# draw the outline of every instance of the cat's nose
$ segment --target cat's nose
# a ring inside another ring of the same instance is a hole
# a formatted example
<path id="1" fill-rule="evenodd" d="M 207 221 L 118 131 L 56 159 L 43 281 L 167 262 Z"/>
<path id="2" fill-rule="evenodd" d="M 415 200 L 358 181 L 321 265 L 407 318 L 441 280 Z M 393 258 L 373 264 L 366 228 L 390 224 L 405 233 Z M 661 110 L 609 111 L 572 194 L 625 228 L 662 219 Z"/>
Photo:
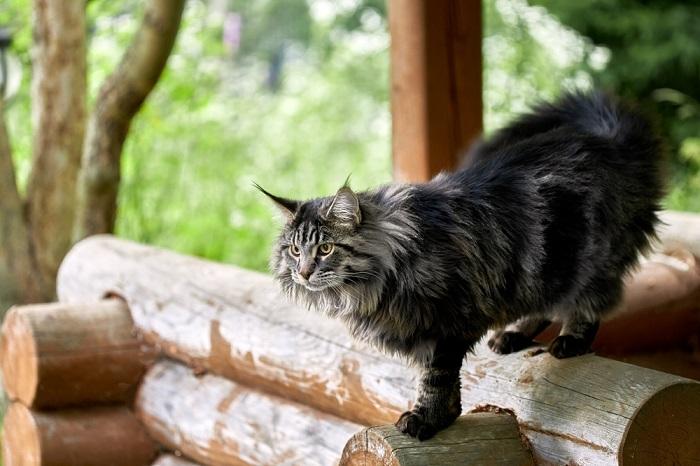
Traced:
<path id="1" fill-rule="evenodd" d="M 315 265 L 312 264 L 304 266 L 299 270 L 299 275 L 305 279 L 308 280 L 314 270 L 314 266 Z"/>

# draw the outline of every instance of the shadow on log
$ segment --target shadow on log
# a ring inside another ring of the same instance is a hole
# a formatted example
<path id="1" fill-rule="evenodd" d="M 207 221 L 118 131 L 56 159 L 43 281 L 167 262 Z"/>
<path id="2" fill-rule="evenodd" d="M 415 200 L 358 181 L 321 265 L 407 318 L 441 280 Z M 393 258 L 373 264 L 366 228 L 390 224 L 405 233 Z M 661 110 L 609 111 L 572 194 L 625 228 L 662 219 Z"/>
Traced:
<path id="1" fill-rule="evenodd" d="M 94 466 L 99 465 L 122 466 L 145 466 L 150 464 L 156 454 L 156 446 L 145 432 L 143 427 L 129 410 L 123 407 L 110 407 L 44 412 L 31 411 L 19 403 L 13 403 L 7 411 L 3 426 L 3 458 L 6 466 Z"/>
<path id="2" fill-rule="evenodd" d="M 86 301 L 113 292 L 127 299 L 136 325 L 148 339 L 170 355 L 219 374 L 362 424 L 383 424 L 393 422 L 399 413 L 411 406 L 413 394 L 412 372 L 401 363 L 352 342 L 340 324 L 285 303 L 268 276 L 107 237 L 94 237 L 78 244 L 68 255 L 59 273 L 59 296 L 66 301 Z M 625 459 L 625 464 L 664 464 L 670 461 L 687 461 L 700 457 L 700 446 L 691 433 L 700 431 L 700 385 L 690 380 L 590 355 L 561 361 L 544 354 L 521 353 L 505 356 L 495 355 L 481 344 L 462 370 L 463 408 L 467 411 L 495 406 L 513 411 L 531 445 L 536 461 L 557 464 L 614 464 Z"/>
<path id="3" fill-rule="evenodd" d="M 145 370 L 145 366 L 152 358 L 146 345 L 136 339 L 133 324 L 125 303 L 119 300 L 108 300 L 89 304 L 66 305 L 58 303 L 13 307 L 3 322 L 0 346 L 0 367 L 3 373 L 3 383 L 10 399 L 21 401 L 24 405 L 34 408 L 53 408 L 84 404 L 123 402 L 133 395 L 136 386 Z"/>
<path id="4" fill-rule="evenodd" d="M 484 413 L 467 414 L 457 419 L 454 424 L 427 441 L 422 442 L 402 434 L 392 425 L 370 427 L 354 435 L 345 446 L 339 466 L 416 466 L 429 464 L 462 466 L 496 464 L 504 466 L 529 466 L 534 464 L 532 455 L 520 435 L 515 417 L 506 414 Z"/>

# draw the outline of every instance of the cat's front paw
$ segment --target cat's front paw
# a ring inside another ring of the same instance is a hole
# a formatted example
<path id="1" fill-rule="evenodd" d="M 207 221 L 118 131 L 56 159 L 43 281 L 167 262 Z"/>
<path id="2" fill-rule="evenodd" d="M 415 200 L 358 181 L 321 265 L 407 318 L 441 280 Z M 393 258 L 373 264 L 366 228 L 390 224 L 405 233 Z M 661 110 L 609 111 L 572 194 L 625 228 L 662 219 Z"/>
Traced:
<path id="1" fill-rule="evenodd" d="M 439 429 L 428 422 L 423 415 L 414 411 L 408 411 L 403 413 L 395 424 L 399 431 L 416 438 L 421 441 L 426 440 L 434 436 Z"/>
<path id="2" fill-rule="evenodd" d="M 436 433 L 452 424 L 459 414 L 459 412 L 453 415 L 445 415 L 439 418 L 432 419 L 418 410 L 414 409 L 403 413 L 395 424 L 399 431 L 416 438 L 421 441 L 432 438 Z"/>

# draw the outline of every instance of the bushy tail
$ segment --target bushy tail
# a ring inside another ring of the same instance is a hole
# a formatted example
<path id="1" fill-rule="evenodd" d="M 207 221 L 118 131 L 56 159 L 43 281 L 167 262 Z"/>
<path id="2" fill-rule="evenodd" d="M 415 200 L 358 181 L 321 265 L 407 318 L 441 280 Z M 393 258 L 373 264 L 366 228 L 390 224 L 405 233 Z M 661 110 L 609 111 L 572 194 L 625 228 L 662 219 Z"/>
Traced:
<path id="1" fill-rule="evenodd" d="M 592 135 L 609 141 L 618 147 L 620 156 L 634 162 L 651 164 L 650 168 L 659 167 L 662 162 L 662 150 L 660 140 L 655 129 L 648 119 L 632 108 L 601 92 L 586 93 L 580 92 L 572 92 L 565 95 L 553 103 L 541 103 L 530 112 L 522 116 L 511 124 L 495 133 L 489 140 L 481 143 L 473 149 L 471 155 L 474 160 L 483 159 L 501 149 L 539 134 L 564 127 L 571 128 L 572 133 Z"/>

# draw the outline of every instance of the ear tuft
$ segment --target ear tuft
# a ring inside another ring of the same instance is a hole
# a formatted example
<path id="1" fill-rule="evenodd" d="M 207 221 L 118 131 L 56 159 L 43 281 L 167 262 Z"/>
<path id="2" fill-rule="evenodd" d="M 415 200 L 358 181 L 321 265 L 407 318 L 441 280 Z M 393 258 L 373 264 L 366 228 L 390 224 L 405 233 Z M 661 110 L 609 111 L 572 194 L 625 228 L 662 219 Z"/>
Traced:
<path id="1" fill-rule="evenodd" d="M 254 187 L 256 188 L 264 194 L 270 199 L 271 199 L 278 208 L 289 220 L 293 219 L 299 206 L 299 202 L 276 196 L 270 193 L 263 188 L 259 185 L 257 183 L 253 182 Z"/>
<path id="2" fill-rule="evenodd" d="M 349 186 L 346 184 L 338 190 L 326 212 L 325 217 L 343 223 L 354 226 L 358 225 L 361 221 L 361 212 L 359 203 L 359 199 Z"/>

